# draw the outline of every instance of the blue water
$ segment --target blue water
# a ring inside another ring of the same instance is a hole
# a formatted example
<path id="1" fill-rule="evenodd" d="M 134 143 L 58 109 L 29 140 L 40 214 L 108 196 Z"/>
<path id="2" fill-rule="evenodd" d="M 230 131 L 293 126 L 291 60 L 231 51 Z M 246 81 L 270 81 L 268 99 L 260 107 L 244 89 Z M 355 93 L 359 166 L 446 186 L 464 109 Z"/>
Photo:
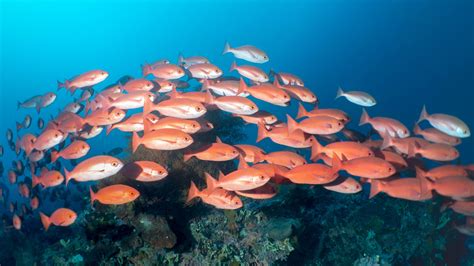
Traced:
<path id="1" fill-rule="evenodd" d="M 474 110 L 472 104 L 474 97 L 474 1 L 239 1 L 99 1 L 26 1 L 0 0 L 0 96 L 1 142 L 5 146 L 4 164 L 8 167 L 13 156 L 6 143 L 3 132 L 8 128 L 14 128 L 15 121 L 21 121 L 26 113 L 34 116 L 32 128 L 36 128 L 36 115 L 34 110 L 17 110 L 16 102 L 38 94 L 56 90 L 56 80 L 62 80 L 92 69 L 104 69 L 110 73 L 109 79 L 97 88 L 101 88 L 125 75 L 140 76 L 142 63 L 167 58 L 176 64 L 179 52 L 186 56 L 203 55 L 227 72 L 234 58 L 229 55 L 221 55 L 226 40 L 234 46 L 252 44 L 265 50 L 270 58 L 270 62 L 260 66 L 264 69 L 295 73 L 318 95 L 322 107 L 342 108 L 357 122 L 362 109 L 342 99 L 334 100 L 337 87 L 367 91 L 377 99 L 378 105 L 367 110 L 371 116 L 395 117 L 411 129 L 425 103 L 429 112 L 440 112 L 455 115 L 474 128 Z M 462 163 L 474 163 L 474 141 L 472 137 L 459 146 Z M 40 114 L 46 119 L 71 100 L 65 91 L 59 91 L 57 101 Z M 266 110 L 274 113 L 284 120 L 287 112 L 295 116 L 297 105 L 293 103 L 291 107 L 286 109 L 264 105 Z M 105 139 L 103 135 L 92 142 L 94 149 L 90 154 L 98 154 L 112 146 L 103 144 Z M 254 141 L 255 127 L 249 126 L 247 141 Z M 262 144 L 269 149 L 278 148 L 267 141 Z"/>

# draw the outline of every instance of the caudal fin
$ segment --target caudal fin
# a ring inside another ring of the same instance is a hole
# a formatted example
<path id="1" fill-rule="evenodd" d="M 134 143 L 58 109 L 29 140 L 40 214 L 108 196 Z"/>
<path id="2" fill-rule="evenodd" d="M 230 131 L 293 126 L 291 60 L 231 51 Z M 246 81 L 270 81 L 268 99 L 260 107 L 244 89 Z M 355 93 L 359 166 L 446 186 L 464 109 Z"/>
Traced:
<path id="1" fill-rule="evenodd" d="M 148 64 L 144 64 L 142 67 L 142 75 L 145 77 L 152 72 L 152 69 L 150 65 Z"/>
<path id="2" fill-rule="evenodd" d="M 420 181 L 420 185 L 421 195 L 425 195 L 433 190 L 433 187 L 434 183 L 426 178 L 426 177 L 421 176 L 417 176 L 417 177 Z"/>
<path id="3" fill-rule="evenodd" d="M 307 116 L 308 112 L 307 111 L 301 102 L 300 101 L 298 108 L 298 112 L 296 118 L 297 119 L 299 119 Z"/>
<path id="4" fill-rule="evenodd" d="M 63 170 L 64 168 L 64 172 L 65 182 L 66 186 L 67 186 L 71 178 L 72 178 L 70 173 L 64 166 Z"/>
<path id="5" fill-rule="evenodd" d="M 335 99 L 336 99 L 344 95 L 344 92 L 342 88 L 340 86 L 337 91 L 337 93 Z"/>
<path id="6" fill-rule="evenodd" d="M 361 118 L 360 119 L 359 126 L 365 125 L 366 124 L 370 122 L 370 117 L 364 107 L 362 110 Z"/>
<path id="7" fill-rule="evenodd" d="M 385 131 L 382 135 L 383 141 L 382 145 L 381 145 L 380 149 L 383 150 L 392 146 L 393 146 L 393 139 L 388 132 Z"/>
<path id="8" fill-rule="evenodd" d="M 54 163 L 59 157 L 59 152 L 54 149 L 52 149 L 51 154 L 51 163 Z"/>
<path id="9" fill-rule="evenodd" d="M 296 130 L 300 127 L 299 126 L 297 122 L 287 114 L 287 121 L 288 133 L 291 134 Z"/>
<path id="10" fill-rule="evenodd" d="M 137 149 L 141 143 L 140 140 L 139 136 L 138 136 L 137 132 L 133 132 L 132 141 L 132 152 L 134 153 Z"/>
<path id="11" fill-rule="evenodd" d="M 332 170 L 335 172 L 337 172 L 343 169 L 343 166 L 341 161 L 337 154 L 333 153 L 332 160 Z"/>
<path id="12" fill-rule="evenodd" d="M 415 165 L 416 177 L 419 178 L 426 178 L 427 176 L 427 172 L 421 169 L 420 167 L 416 166 Z"/>
<path id="13" fill-rule="evenodd" d="M 66 87 L 65 83 L 63 83 L 58 80 L 57 83 L 57 90 L 60 90 L 62 88 L 66 88 Z"/>
<path id="14" fill-rule="evenodd" d="M 230 52 L 231 48 L 230 44 L 228 43 L 230 42 L 226 42 L 225 45 L 222 55 L 223 53 L 223 55 Z"/>
<path id="15" fill-rule="evenodd" d="M 240 77 L 239 85 L 238 89 L 236 93 L 237 96 L 240 95 L 240 94 L 248 91 L 248 87 L 244 80 L 241 78 Z"/>
<path id="16" fill-rule="evenodd" d="M 413 128 L 413 133 L 416 135 L 421 135 L 422 131 L 422 130 L 418 124 L 415 124 Z"/>
<path id="17" fill-rule="evenodd" d="M 51 224 L 49 217 L 44 214 L 44 213 L 41 212 L 39 213 L 41 221 L 46 232 L 49 228 Z"/>
<path id="18" fill-rule="evenodd" d="M 429 116 L 428 112 L 427 114 L 426 106 L 424 104 L 419 118 L 417 122 L 418 123 L 423 122 L 421 121 L 426 120 Z"/>
<path id="19" fill-rule="evenodd" d="M 207 187 L 208 192 L 209 191 L 213 191 L 218 185 L 218 181 L 209 174 L 209 173 L 206 172 L 204 173 Z"/>
<path id="20" fill-rule="evenodd" d="M 144 97 L 144 102 L 143 115 L 146 115 L 152 112 L 153 110 L 153 102 L 148 97 Z"/>
<path id="21" fill-rule="evenodd" d="M 194 155 L 193 153 L 185 153 L 183 156 L 183 161 L 185 162 L 192 158 Z"/>
<path id="22" fill-rule="evenodd" d="M 193 199 L 197 197 L 200 197 L 200 192 L 199 190 L 193 181 L 191 181 L 191 183 L 187 197 L 186 203 L 190 202 Z"/>
<path id="23" fill-rule="evenodd" d="M 258 128 L 257 136 L 256 141 L 257 142 L 259 142 L 264 139 L 268 137 L 268 133 L 267 129 L 266 129 L 264 124 L 259 122 L 257 126 Z"/>
<path id="24" fill-rule="evenodd" d="M 313 140 L 313 143 L 311 147 L 311 160 L 316 161 L 321 153 L 323 152 L 323 148 L 324 148 L 317 140 L 315 137 Z"/>
<path id="25" fill-rule="evenodd" d="M 372 180 L 370 184 L 370 192 L 369 199 L 373 198 L 375 196 L 382 191 L 382 182 L 378 180 Z"/>
<path id="26" fill-rule="evenodd" d="M 96 199 L 95 194 L 91 187 L 89 187 L 90 197 L 90 203 L 92 207 L 93 205 L 93 204 Z"/>
<path id="27" fill-rule="evenodd" d="M 106 130 L 106 135 L 107 137 L 114 128 L 114 125 L 107 125 Z"/>
<path id="28" fill-rule="evenodd" d="M 229 72 L 231 72 L 237 68 L 236 62 L 234 61 L 233 61 L 231 66 Z"/>
<path id="29" fill-rule="evenodd" d="M 32 174 L 32 188 L 36 187 L 39 183 L 40 182 L 38 177 L 36 175 Z"/>

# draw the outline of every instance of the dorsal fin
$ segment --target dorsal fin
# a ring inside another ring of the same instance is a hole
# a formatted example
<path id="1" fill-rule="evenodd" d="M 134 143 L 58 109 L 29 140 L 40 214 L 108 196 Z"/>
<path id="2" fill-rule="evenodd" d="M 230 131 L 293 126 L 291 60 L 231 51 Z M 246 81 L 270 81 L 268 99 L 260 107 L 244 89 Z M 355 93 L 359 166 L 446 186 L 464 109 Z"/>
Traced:
<path id="1" fill-rule="evenodd" d="M 222 143 L 221 139 L 217 136 L 216 137 L 216 143 Z"/>
<path id="2" fill-rule="evenodd" d="M 248 163 L 247 163 L 242 155 L 239 155 L 239 160 L 238 169 L 242 169 L 249 168 L 249 167 Z"/>

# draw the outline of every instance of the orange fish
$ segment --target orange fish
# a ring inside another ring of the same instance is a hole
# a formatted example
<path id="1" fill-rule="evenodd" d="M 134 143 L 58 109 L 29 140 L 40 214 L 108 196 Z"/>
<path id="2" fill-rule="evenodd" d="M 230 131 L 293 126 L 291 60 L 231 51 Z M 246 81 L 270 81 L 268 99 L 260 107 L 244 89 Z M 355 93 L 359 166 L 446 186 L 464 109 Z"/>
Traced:
<path id="1" fill-rule="evenodd" d="M 91 187 L 90 190 L 91 205 L 96 200 L 103 204 L 110 205 L 116 205 L 125 204 L 133 201 L 139 197 L 140 195 L 139 191 L 132 187 L 125 185 L 119 184 L 108 186 L 101 189 L 95 193 L 93 191 Z"/>
<path id="2" fill-rule="evenodd" d="M 270 176 L 272 181 L 277 184 L 288 183 L 288 179 L 284 176 L 289 170 L 289 169 L 285 167 L 280 165 L 274 164 L 259 163 L 252 166 L 254 168 L 264 171 L 268 175 Z"/>
<path id="3" fill-rule="evenodd" d="M 245 161 L 241 157 L 241 163 L 239 164 L 240 168 L 226 175 L 221 172 L 219 174 L 219 180 L 212 179 L 212 183 L 208 184 L 208 189 L 213 190 L 211 189 L 219 187 L 226 190 L 233 191 L 241 191 L 254 189 L 262 186 L 268 182 L 271 178 L 265 172 L 248 166 Z"/>
<path id="4" fill-rule="evenodd" d="M 12 220 L 13 227 L 17 230 L 21 230 L 22 222 L 20 218 L 17 214 L 14 214 Z"/>
<path id="5" fill-rule="evenodd" d="M 396 173 L 395 167 L 390 163 L 382 159 L 375 157 L 363 157 L 354 159 L 347 161 L 341 162 L 338 156 L 334 154 L 333 159 L 333 167 L 337 169 L 344 170 L 352 175 L 362 177 L 374 179 L 386 178 L 391 176 Z M 335 162 L 338 165 L 334 165 Z"/>
<path id="6" fill-rule="evenodd" d="M 35 197 L 31 198 L 30 203 L 30 207 L 33 209 L 31 210 L 36 210 L 39 206 L 39 201 L 38 197 L 34 196 Z"/>
<path id="7" fill-rule="evenodd" d="M 432 181 L 426 178 L 421 176 L 421 184 L 423 191 L 430 191 L 435 190 L 438 194 L 449 197 L 456 198 L 456 199 L 474 197 L 474 181 L 468 177 L 462 176 L 452 176 L 446 177 Z"/>
<path id="8" fill-rule="evenodd" d="M 307 184 L 314 185 L 327 184 L 335 180 L 338 176 L 338 169 L 335 167 L 332 168 L 322 164 L 305 164 L 296 167 L 292 169 L 285 174 L 285 177 L 289 179 L 292 183 L 301 184 Z"/>
<path id="9" fill-rule="evenodd" d="M 93 71 L 89 71 L 71 79 L 72 80 L 67 80 L 63 83 L 62 83 L 58 81 L 58 90 L 61 88 L 65 88 L 69 90 L 72 94 L 74 93 L 76 89 L 93 86 L 103 81 L 107 78 L 109 74 L 105 71 L 101 70 L 91 70 Z"/>
<path id="10" fill-rule="evenodd" d="M 309 89 L 305 87 L 296 85 L 285 85 L 280 88 L 282 88 L 293 98 L 303 102 L 315 104 L 316 103 L 318 103 L 318 99 L 316 95 Z"/>
<path id="11" fill-rule="evenodd" d="M 216 142 L 209 145 L 206 145 L 195 151 L 185 152 L 183 158 L 186 163 L 190 158 L 195 157 L 200 160 L 209 161 L 227 161 L 235 159 L 239 154 L 238 150 L 234 146 L 227 144 L 223 143 L 217 136 Z"/>
<path id="12" fill-rule="evenodd" d="M 269 77 L 268 76 L 264 71 L 257 67 L 249 65 L 243 65 L 237 66 L 235 61 L 234 61 L 231 66 L 230 70 L 229 71 L 231 72 L 235 70 L 242 76 L 247 78 L 255 82 L 263 83 L 269 81 Z"/>
<path id="13" fill-rule="evenodd" d="M 212 177 L 209 174 L 205 173 L 206 177 L 206 182 L 208 183 L 208 187 L 200 192 L 192 180 L 191 183 L 187 198 L 187 202 L 188 202 L 197 197 L 201 198 L 204 203 L 214 206 L 220 209 L 227 209 L 232 210 L 241 208 L 243 205 L 242 201 L 233 193 L 224 189 L 218 188 L 209 188 L 210 184 L 214 182 Z"/>
<path id="14" fill-rule="evenodd" d="M 306 133 L 310 134 L 323 135 L 327 135 L 334 134 L 340 131 L 344 128 L 344 123 L 332 117 L 326 116 L 320 116 L 307 118 L 300 122 L 297 122 L 287 114 L 287 118 L 288 130 L 290 134 L 296 130 L 299 129 Z"/>
<path id="15" fill-rule="evenodd" d="M 276 123 L 278 119 L 277 118 L 276 116 L 268 112 L 261 110 L 260 110 L 252 115 L 243 115 L 233 114 L 233 116 L 238 117 L 239 117 L 247 123 L 253 124 L 257 124 L 260 123 L 269 125 L 272 124 Z"/>
<path id="16" fill-rule="evenodd" d="M 186 57 L 186 58 L 181 54 L 180 54 L 178 59 L 179 65 L 184 66 L 182 67 L 187 68 L 193 65 L 199 64 L 210 63 L 210 62 L 206 57 L 200 56 L 194 56 Z"/>
<path id="17" fill-rule="evenodd" d="M 34 168 L 31 173 L 32 175 L 32 186 L 33 188 L 40 184 L 45 188 L 57 186 L 63 183 L 64 179 L 63 175 L 58 171 L 53 170 L 49 171 L 46 167 L 41 168 L 41 172 L 40 176 L 36 176 L 34 173 Z"/>
<path id="18" fill-rule="evenodd" d="M 118 159 L 114 157 L 110 156 L 103 155 L 99 155 L 87 159 L 78 164 L 70 173 L 65 167 L 64 169 L 66 182 L 66 186 L 69 181 L 73 179 L 78 182 L 82 182 L 93 181 L 103 179 L 114 175 L 120 171 L 123 167 L 123 163 Z"/>
<path id="19" fill-rule="evenodd" d="M 206 102 L 211 105 L 215 105 L 218 108 L 223 111 L 229 112 L 233 114 L 240 115 L 253 115 L 259 111 L 258 106 L 249 99 L 243 97 L 237 96 L 225 96 L 214 98 L 208 90 L 208 98 Z"/>
<path id="20" fill-rule="evenodd" d="M 299 103 L 297 118 L 298 119 L 305 117 L 315 117 L 322 116 L 327 117 L 332 117 L 344 123 L 345 124 L 349 122 L 350 121 L 350 117 L 344 112 L 340 110 L 336 109 L 323 109 L 315 107 L 312 111 L 307 111 L 301 103 Z"/>
<path id="21" fill-rule="evenodd" d="M 364 108 L 360 119 L 359 126 L 365 125 L 366 124 L 370 124 L 373 128 L 375 130 L 381 135 L 388 133 L 391 137 L 395 137 L 404 138 L 408 137 L 410 134 L 409 130 L 400 122 L 396 120 L 391 118 L 381 117 L 375 117 L 371 118 L 368 114 Z"/>
<path id="22" fill-rule="evenodd" d="M 359 192 L 362 191 L 362 187 L 360 183 L 356 180 L 354 178 L 348 177 L 346 178 L 342 178 L 341 181 L 335 180 L 335 181 L 325 185 L 323 187 L 328 190 L 340 193 L 347 194 L 354 194 Z"/>
<path id="23" fill-rule="evenodd" d="M 214 79 L 219 77 L 223 74 L 222 70 L 218 67 L 210 63 L 200 63 L 196 64 L 193 64 L 187 68 L 189 78 L 202 79 Z"/>
<path id="24" fill-rule="evenodd" d="M 417 145 L 421 147 L 422 147 L 426 146 L 430 144 L 429 142 L 423 139 L 414 137 L 400 138 L 394 138 L 389 135 L 390 134 L 384 133 L 382 134 L 383 140 L 382 144 L 380 148 L 381 149 L 385 149 L 391 147 L 392 147 L 399 153 L 406 154 L 406 156 L 409 152 L 410 146 Z"/>
<path id="25" fill-rule="evenodd" d="M 145 182 L 149 182 L 158 181 L 164 178 L 168 175 L 168 171 L 164 167 L 159 164 L 155 162 L 149 161 L 135 161 L 124 166 L 122 172 L 126 175 L 133 178 L 138 181 Z"/>
<path id="26" fill-rule="evenodd" d="M 58 226 L 62 226 L 64 227 L 69 226 L 74 223 L 77 217 L 77 214 L 73 211 L 69 209 L 65 208 L 61 208 L 57 209 L 52 213 L 50 217 L 46 216 L 44 213 L 40 212 L 39 214 L 43 225 L 46 232 L 48 230 L 51 224 Z"/>
<path id="27" fill-rule="evenodd" d="M 16 145 L 16 146 L 22 148 L 20 149 L 24 150 L 27 156 L 33 151 L 34 147 L 33 147 L 35 142 L 36 142 L 37 137 L 32 134 L 28 134 L 25 134 L 22 138 L 17 140 Z"/>
<path id="28" fill-rule="evenodd" d="M 375 156 L 384 160 L 392 164 L 396 169 L 398 171 L 406 169 L 408 167 L 408 163 L 407 162 L 402 156 L 397 153 L 391 151 L 387 151 L 383 150 L 385 151 L 375 151 Z"/>
<path id="29" fill-rule="evenodd" d="M 457 146 L 461 143 L 461 139 L 456 137 L 454 137 L 444 133 L 438 129 L 434 128 L 421 129 L 418 124 L 415 124 L 415 125 L 413 129 L 413 133 L 417 135 L 420 135 L 425 139 L 431 142 L 437 143 L 446 144 L 453 146 Z"/>
<path id="30" fill-rule="evenodd" d="M 449 208 L 453 210 L 454 212 L 467 216 L 474 216 L 474 201 L 455 201 L 455 202 L 444 205 L 441 210 L 443 211 L 447 208 Z"/>
<path id="31" fill-rule="evenodd" d="M 117 108 L 112 107 L 108 109 L 100 109 L 93 112 L 86 117 L 84 118 L 85 124 L 86 123 L 94 127 L 95 126 L 105 126 L 114 124 L 120 122 L 125 116 L 125 111 Z"/>
<path id="32" fill-rule="evenodd" d="M 337 142 L 331 143 L 323 147 L 316 139 L 313 143 L 311 150 L 311 160 L 316 161 L 322 153 L 323 154 L 332 157 L 334 153 L 340 158 L 344 158 L 347 160 L 351 160 L 357 158 L 374 156 L 374 152 L 369 148 L 360 143 L 348 141 L 342 142 Z"/>
<path id="33" fill-rule="evenodd" d="M 264 155 L 263 159 L 267 162 L 273 164 L 281 165 L 286 167 L 290 169 L 306 164 L 306 162 L 305 158 L 298 154 L 294 152 L 288 151 L 279 151 L 270 153 Z"/>
<path id="34" fill-rule="evenodd" d="M 167 80 L 174 79 L 178 79 L 184 76 L 185 74 L 184 70 L 180 67 L 176 65 L 172 64 L 161 64 L 153 66 L 148 65 L 144 65 L 142 69 L 143 75 L 144 76 L 148 76 L 146 75 L 152 74 L 154 77 Z"/>
<path id="35" fill-rule="evenodd" d="M 107 126 L 107 129 L 106 134 L 108 135 L 114 129 L 118 129 L 123 132 L 137 132 L 142 131 L 144 130 L 144 126 L 143 113 L 137 113 L 135 114 L 134 114 L 124 121 L 116 124 L 110 125 Z M 159 118 L 155 115 L 151 113 L 145 116 L 147 121 L 148 121 L 153 125 L 158 122 Z"/>
<path id="36" fill-rule="evenodd" d="M 193 134 L 199 132 L 197 131 L 201 130 L 201 126 L 199 122 L 194 120 L 185 119 L 172 117 L 163 117 L 165 118 L 160 118 L 154 123 L 148 124 L 149 126 L 149 131 L 151 131 L 168 128 L 169 129 L 176 129 L 184 132 L 189 134 Z"/>
<path id="37" fill-rule="evenodd" d="M 263 150 L 256 146 L 243 144 L 238 144 L 240 145 L 234 145 L 234 146 L 242 156 L 246 162 L 251 163 L 258 163 L 263 161 L 264 159 L 265 153 Z"/>
<path id="38" fill-rule="evenodd" d="M 39 135 L 33 145 L 33 149 L 40 151 L 48 150 L 58 144 L 64 140 L 65 136 L 61 131 L 60 131 L 52 129 L 45 131 Z"/>
<path id="39" fill-rule="evenodd" d="M 65 148 L 59 152 L 53 149 L 51 152 L 51 163 L 55 162 L 58 158 L 62 158 L 70 160 L 71 159 L 77 159 L 81 158 L 86 155 L 89 152 L 90 148 L 89 144 L 87 142 L 80 140 L 75 140 L 69 145 Z"/>
<path id="40" fill-rule="evenodd" d="M 207 79 L 203 81 L 202 89 L 200 90 L 205 91 L 211 91 L 215 94 L 221 96 L 237 96 L 246 97 L 250 94 L 242 91 L 240 87 L 241 85 L 240 81 L 236 80 L 223 80 L 211 81 Z"/>
<path id="41" fill-rule="evenodd" d="M 251 190 L 241 191 L 235 191 L 236 194 L 242 196 L 249 198 L 256 199 L 269 199 L 274 197 L 277 193 L 277 192 L 274 186 L 268 183 L 262 186 Z"/>
<path id="42" fill-rule="evenodd" d="M 307 148 L 311 147 L 315 140 L 314 136 L 308 137 L 303 131 L 299 130 L 295 130 L 292 134 L 288 134 L 288 129 L 286 125 L 282 127 L 272 127 L 271 130 L 267 130 L 263 124 L 259 123 L 258 126 L 257 138 L 256 143 L 266 138 L 270 138 L 274 142 L 278 144 L 290 147 L 297 148 Z"/>
<path id="43" fill-rule="evenodd" d="M 133 132 L 132 141 L 132 151 L 135 152 L 139 146 L 143 144 L 143 145 L 149 149 L 164 150 L 175 150 L 182 149 L 187 147 L 193 143 L 192 137 L 188 134 L 182 131 L 175 129 L 165 128 L 158 130 L 147 132 L 140 138 L 136 132 Z"/>
<path id="44" fill-rule="evenodd" d="M 244 81 L 240 78 L 240 88 L 242 92 L 247 92 L 255 98 L 275 105 L 284 107 L 288 106 L 291 99 L 289 95 L 285 91 L 281 89 L 276 78 L 274 84 L 267 83 L 263 83 L 248 87 Z"/>
<path id="45" fill-rule="evenodd" d="M 184 98 L 173 98 L 171 99 L 162 101 L 155 105 L 147 99 L 145 99 L 145 103 L 143 111 L 144 114 L 148 114 L 153 111 L 157 111 L 161 114 L 165 116 L 187 119 L 194 119 L 203 116 L 207 111 L 203 104 L 197 101 L 192 100 Z"/>
<path id="46" fill-rule="evenodd" d="M 451 146 L 446 144 L 432 143 L 422 146 L 415 142 L 414 145 L 410 145 L 408 153 L 408 157 L 413 157 L 418 154 L 424 158 L 436 161 L 451 161 L 456 159 L 459 157 L 459 153 L 457 149 Z"/>
<path id="47" fill-rule="evenodd" d="M 431 191 L 423 191 L 421 187 L 421 183 L 419 178 L 401 178 L 389 181 L 379 180 L 372 180 L 371 183 L 370 198 L 372 198 L 380 192 L 384 192 L 393 198 L 397 198 L 415 201 L 423 201 L 431 199 L 433 196 Z"/>
<path id="48" fill-rule="evenodd" d="M 297 86 L 302 87 L 305 85 L 304 84 L 303 80 L 299 77 L 293 74 L 281 72 L 277 73 L 273 71 L 270 71 L 270 74 L 274 76 L 276 78 L 284 85 Z"/>
<path id="49" fill-rule="evenodd" d="M 154 88 L 154 84 L 150 81 L 146 79 L 140 78 L 138 79 L 134 79 L 130 80 L 123 85 L 119 85 L 121 90 L 124 90 L 128 92 L 141 91 L 149 91 L 153 89 Z"/>
<path id="50" fill-rule="evenodd" d="M 467 177 L 469 176 L 467 172 L 462 166 L 454 165 L 444 165 L 428 170 L 430 171 L 425 171 L 418 167 L 416 167 L 416 170 L 417 176 L 426 177 L 434 181 L 445 177 L 456 176 L 462 176 Z"/>
<path id="51" fill-rule="evenodd" d="M 101 100 L 103 109 L 113 107 L 123 110 L 142 108 L 144 105 L 145 99 L 150 101 L 154 101 L 156 97 L 152 92 L 144 91 L 135 91 L 124 94 L 114 100 L 105 98 Z M 97 98 L 102 98 L 102 96 L 98 95 Z"/>

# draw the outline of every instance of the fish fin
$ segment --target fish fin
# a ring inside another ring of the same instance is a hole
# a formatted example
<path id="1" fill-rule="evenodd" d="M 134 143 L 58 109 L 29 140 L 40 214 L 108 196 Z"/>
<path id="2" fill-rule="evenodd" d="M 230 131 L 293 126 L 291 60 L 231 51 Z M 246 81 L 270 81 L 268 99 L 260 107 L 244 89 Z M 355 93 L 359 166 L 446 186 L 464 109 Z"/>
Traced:
<path id="1" fill-rule="evenodd" d="M 193 153 L 186 153 L 184 154 L 183 155 L 183 161 L 185 162 L 192 158 L 195 154 Z"/>
<path id="2" fill-rule="evenodd" d="M 178 56 L 178 64 L 183 66 L 184 61 L 184 57 L 182 53 L 180 52 Z"/>
<path id="3" fill-rule="evenodd" d="M 303 117 L 306 117 L 308 113 L 303 104 L 300 101 L 298 108 L 298 112 L 296 118 L 297 119 L 299 119 Z"/>
<path id="4" fill-rule="evenodd" d="M 418 124 L 416 123 L 413 128 L 413 133 L 416 135 L 421 135 L 422 131 L 422 130 Z"/>
<path id="5" fill-rule="evenodd" d="M 239 86 L 237 92 L 236 91 L 236 96 L 240 95 L 241 93 L 246 92 L 248 91 L 248 87 L 244 80 L 241 77 L 239 81 Z"/>
<path id="6" fill-rule="evenodd" d="M 229 43 L 229 42 L 226 41 L 224 49 L 222 54 L 224 55 L 225 54 L 230 52 L 231 51 L 231 47 Z"/>
<path id="7" fill-rule="evenodd" d="M 134 153 L 137 149 L 141 143 L 141 140 L 136 132 L 133 132 L 132 141 L 132 153 Z"/>
<path id="8" fill-rule="evenodd" d="M 40 218 L 42 223 L 45 230 L 45 231 L 49 231 L 48 230 L 51 224 L 49 217 L 44 214 L 45 213 L 39 212 Z"/>
<path id="9" fill-rule="evenodd" d="M 249 167 L 248 163 L 247 163 L 242 155 L 239 155 L 239 160 L 238 169 L 242 169 L 249 168 Z"/>
<path id="10" fill-rule="evenodd" d="M 299 124 L 292 118 L 291 117 L 291 116 L 287 114 L 287 119 L 288 133 L 291 134 L 297 129 L 298 129 Z"/>
<path id="11" fill-rule="evenodd" d="M 427 172 L 420 168 L 421 167 L 415 166 L 416 176 L 418 178 L 426 178 L 427 176 Z"/>
<path id="12" fill-rule="evenodd" d="M 32 173 L 32 188 L 36 187 L 39 183 L 40 181 L 38 177 Z"/>
<path id="13" fill-rule="evenodd" d="M 57 81 L 57 90 L 61 90 L 59 89 L 64 88 L 66 87 L 66 85 L 58 80 Z"/>
<path id="14" fill-rule="evenodd" d="M 150 65 L 148 64 L 144 64 L 142 67 L 142 73 L 143 77 L 145 77 L 149 74 L 150 74 L 152 70 Z"/>
<path id="15" fill-rule="evenodd" d="M 231 72 L 237 68 L 239 66 L 236 65 L 236 61 L 233 61 L 230 68 L 229 72 Z"/>
<path id="16" fill-rule="evenodd" d="M 362 110 L 361 118 L 360 119 L 359 126 L 365 125 L 366 124 L 370 122 L 370 117 L 364 107 Z"/>
<path id="17" fill-rule="evenodd" d="M 369 199 L 373 198 L 375 196 L 382 191 L 381 182 L 382 181 L 376 180 L 372 180 L 370 184 L 370 192 Z"/>
<path id="18" fill-rule="evenodd" d="M 444 202 L 440 207 L 440 212 L 443 212 L 447 210 L 453 203 L 454 202 Z"/>
<path id="19" fill-rule="evenodd" d="M 143 115 L 146 115 L 152 112 L 153 110 L 153 102 L 148 97 L 144 97 L 144 104 L 143 111 Z"/>
<path id="20" fill-rule="evenodd" d="M 424 104 L 418 120 L 417 123 L 423 122 L 422 121 L 427 119 L 429 116 L 428 112 L 427 114 L 426 106 Z"/>
<path id="21" fill-rule="evenodd" d="M 259 122 L 257 125 L 258 129 L 257 135 L 256 142 L 259 142 L 264 139 L 268 137 L 268 132 L 263 123 Z"/>
<path id="22" fill-rule="evenodd" d="M 41 107 L 39 104 L 36 104 L 35 108 L 38 114 L 40 113 Z"/>
<path id="23" fill-rule="evenodd" d="M 280 89 L 284 89 L 283 88 L 280 83 L 278 78 L 274 78 L 273 85 L 278 88 Z"/>
<path id="24" fill-rule="evenodd" d="M 59 157 L 59 152 L 57 150 L 53 149 L 52 148 L 51 155 L 51 163 L 54 163 Z"/>
<path id="25" fill-rule="evenodd" d="M 207 189 L 210 191 L 212 191 L 216 188 L 218 187 L 218 181 L 209 174 L 210 173 L 205 172 L 205 177 Z"/>
<path id="26" fill-rule="evenodd" d="M 417 151 L 420 147 L 420 145 L 416 142 L 414 142 L 411 146 L 409 143 L 408 148 L 408 154 L 407 154 L 409 158 L 415 157 L 417 153 Z"/>
<path id="27" fill-rule="evenodd" d="M 311 155 L 310 159 L 314 161 L 316 161 L 321 153 L 322 153 L 324 148 L 317 140 L 314 136 L 310 136 L 313 138 L 314 138 L 313 143 L 311 147 Z"/>
<path id="28" fill-rule="evenodd" d="M 335 99 L 337 99 L 343 96 L 344 94 L 344 92 L 342 88 L 340 87 L 338 87 L 337 93 Z"/>
<path id="29" fill-rule="evenodd" d="M 425 177 L 423 176 L 417 176 L 417 177 L 420 181 L 421 196 L 422 195 L 427 195 L 425 194 L 433 190 L 433 185 L 434 183 Z"/>
<path id="30" fill-rule="evenodd" d="M 193 181 L 191 181 L 190 187 L 188 193 L 186 201 L 186 203 L 190 202 L 191 200 L 197 197 L 200 197 L 200 192 L 199 190 Z"/>
<path id="31" fill-rule="evenodd" d="M 217 135 L 216 138 L 216 143 L 223 143 L 219 137 Z"/>
<path id="32" fill-rule="evenodd" d="M 64 168 L 64 172 L 65 182 L 66 186 L 67 186 L 71 178 L 70 172 L 64 167 L 63 170 Z"/>
<path id="33" fill-rule="evenodd" d="M 200 91 L 204 91 L 202 92 L 209 90 L 209 86 L 210 84 L 208 79 L 204 79 L 202 84 L 201 87 Z"/>
<path id="34" fill-rule="evenodd" d="M 177 91 L 175 86 L 173 86 L 172 89 L 168 94 L 168 95 L 171 99 L 176 98 L 178 98 L 179 94 Z"/>
<path id="35" fill-rule="evenodd" d="M 93 192 L 92 187 L 89 187 L 90 197 L 90 203 L 92 207 L 93 205 L 93 204 L 96 199 L 94 191 Z"/>
<path id="36" fill-rule="evenodd" d="M 108 126 L 107 124 L 106 131 L 106 135 L 107 137 L 114 128 L 114 125 L 109 124 Z"/>
<path id="37" fill-rule="evenodd" d="M 393 146 L 393 139 L 387 131 L 386 131 L 382 134 L 383 142 L 380 148 L 382 150 L 386 149 L 392 146 Z"/>
<path id="38" fill-rule="evenodd" d="M 205 103 L 209 104 L 210 105 L 214 103 L 214 98 L 209 89 L 208 91 L 207 89 L 205 99 Z M 206 79 L 205 83 L 207 81 Z"/>
<path id="39" fill-rule="evenodd" d="M 342 163 L 340 158 L 339 158 L 337 154 L 333 153 L 332 160 L 332 167 L 333 171 L 338 171 L 343 169 Z"/>

